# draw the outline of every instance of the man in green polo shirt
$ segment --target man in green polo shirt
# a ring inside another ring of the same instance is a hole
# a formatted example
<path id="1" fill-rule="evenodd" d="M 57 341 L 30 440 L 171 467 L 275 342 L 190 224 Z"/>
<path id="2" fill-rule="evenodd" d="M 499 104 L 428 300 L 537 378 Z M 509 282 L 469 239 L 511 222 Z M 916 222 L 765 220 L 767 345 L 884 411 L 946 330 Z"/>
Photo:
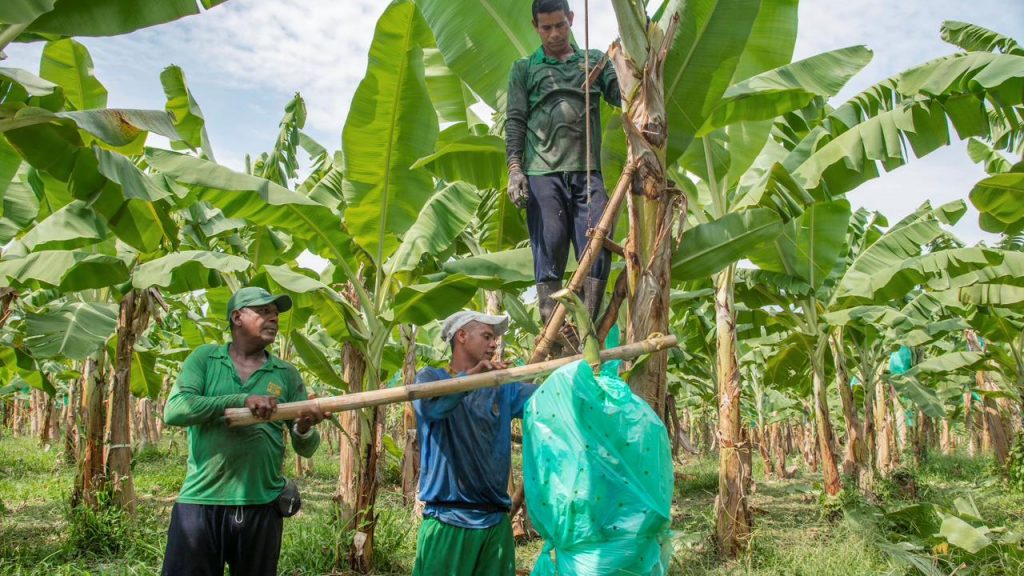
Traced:
<path id="1" fill-rule="evenodd" d="M 229 428 L 222 419 L 225 408 L 246 407 L 259 418 L 268 418 L 276 409 L 277 403 L 307 400 L 306 389 L 296 368 L 267 351 L 278 333 L 278 316 L 293 306 L 288 295 L 273 295 L 259 287 L 248 287 L 238 290 L 227 303 L 232 341 L 225 345 L 203 345 L 193 351 L 185 361 L 165 407 L 164 419 L 167 425 L 188 427 L 189 454 L 186 477 L 172 512 L 162 573 L 166 575 L 223 575 L 225 562 L 234 575 L 276 575 L 282 532 L 282 518 L 275 503 L 287 483 L 281 472 L 284 455 L 284 435 L 287 427 L 294 451 L 303 457 L 311 457 L 321 442 L 314 426 L 326 416 L 318 408 L 292 421 L 270 421 L 250 426 Z"/>
<path id="2" fill-rule="evenodd" d="M 545 323 L 556 305 L 550 295 L 560 290 L 571 241 L 578 259 L 588 242 L 587 231 L 597 226 L 608 200 L 600 169 L 600 97 L 615 106 L 622 106 L 619 86 L 612 65 L 604 64 L 590 88 L 590 107 L 587 111 L 583 85 L 588 75 L 585 71 L 585 53 L 570 41 L 573 15 L 566 0 L 534 0 L 532 7 L 533 23 L 542 43 L 535 53 L 516 62 L 510 74 L 507 105 L 506 148 L 509 177 L 508 194 L 514 204 L 526 208 L 541 315 Z M 610 270 L 610 252 L 602 249 L 584 282 L 584 301 L 596 320 Z M 602 52 L 591 49 L 589 58 L 591 70 L 602 66 Z M 590 158 L 588 175 L 586 113 L 590 119 Z"/>

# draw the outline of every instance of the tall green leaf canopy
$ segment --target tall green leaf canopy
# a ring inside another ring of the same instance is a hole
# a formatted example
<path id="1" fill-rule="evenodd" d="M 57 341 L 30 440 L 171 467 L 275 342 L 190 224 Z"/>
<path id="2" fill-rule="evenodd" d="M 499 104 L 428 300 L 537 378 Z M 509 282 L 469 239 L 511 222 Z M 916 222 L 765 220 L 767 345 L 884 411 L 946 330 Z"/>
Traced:
<path id="1" fill-rule="evenodd" d="M 462 78 L 483 101 L 496 110 L 501 110 L 508 83 L 508 75 L 514 61 L 535 52 L 540 43 L 533 28 L 530 2 L 523 0 L 478 0 L 454 2 L 450 0 L 415 0 L 437 41 L 437 46 L 449 67 Z"/>
<path id="2" fill-rule="evenodd" d="M 132 394 L 140 398 L 145 397 L 156 399 L 162 390 L 163 382 L 160 374 L 156 368 L 157 354 L 152 351 L 142 351 L 134 350 L 131 356 L 131 374 L 130 381 Z"/>
<path id="3" fill-rule="evenodd" d="M 944 21 L 941 27 L 941 36 L 943 40 L 969 51 L 982 51 L 989 52 L 997 50 L 1003 53 L 1024 56 L 1024 49 L 1015 40 L 983 27 L 959 21 Z"/>
<path id="4" fill-rule="evenodd" d="M 68 302 L 55 310 L 40 314 L 28 315 L 25 342 L 35 356 L 43 358 L 55 358 L 60 357 L 81 360 L 95 353 L 115 331 L 117 319 L 117 305 L 89 302 Z"/>
<path id="5" fill-rule="evenodd" d="M 0 286 L 31 286 L 34 281 L 46 286 L 56 288 L 62 292 L 72 292 L 89 289 L 102 288 L 125 282 L 129 277 L 128 270 L 123 261 L 113 256 L 79 251 L 51 250 L 31 253 L 23 257 L 0 262 Z"/>
<path id="6" fill-rule="evenodd" d="M 459 274 L 453 274 L 437 282 L 410 285 L 402 287 L 394 297 L 393 306 L 394 318 L 397 322 L 423 325 L 444 318 L 461 309 L 476 293 L 480 283 L 475 279 Z"/>
<path id="7" fill-rule="evenodd" d="M 344 342 L 353 338 L 367 339 L 367 331 L 356 310 L 335 291 L 323 283 L 283 266 L 266 266 L 264 269 L 268 279 L 272 283 L 269 287 L 275 292 L 283 290 L 291 296 L 296 308 L 307 308 L 317 314 L 323 327 L 334 340 Z"/>
<path id="8" fill-rule="evenodd" d="M 808 283 L 814 288 L 820 287 L 836 265 L 845 242 L 847 229 L 851 214 L 850 203 L 844 199 L 828 202 L 819 202 L 811 205 L 800 217 L 786 224 L 781 234 L 770 243 L 752 253 L 749 258 L 764 270 L 783 273 Z"/>
<path id="9" fill-rule="evenodd" d="M 921 255 L 923 248 L 938 238 L 946 234 L 933 214 L 933 210 L 930 204 L 925 204 L 909 217 L 892 228 L 860 253 L 849 266 L 840 280 L 833 296 L 833 302 L 856 296 L 868 299 L 880 285 L 885 284 L 898 268 L 908 260 Z"/>
<path id="10" fill-rule="evenodd" d="M 694 1 L 672 0 L 662 19 L 680 14 L 679 29 L 670 49 L 665 66 L 665 105 L 669 128 L 668 159 L 678 158 L 689 146 L 716 104 L 732 82 L 733 75 L 750 35 L 761 6 L 760 0 L 700 0 Z M 781 34 L 783 29 L 769 29 Z"/>
<path id="11" fill-rule="evenodd" d="M 1024 287 L 1007 284 L 977 284 L 972 286 L 961 288 L 959 294 L 960 300 L 966 303 L 988 306 L 1010 307 L 1019 305 L 1024 302 Z"/>
<path id="12" fill-rule="evenodd" d="M 919 158 L 950 142 L 950 123 L 959 137 L 991 136 L 1000 122 L 993 123 L 989 115 L 1004 116 L 999 110 L 1008 106 L 1018 106 L 1024 98 L 1024 57 L 983 52 L 969 52 L 933 60 L 874 86 L 858 95 L 831 113 L 823 124 L 808 132 L 786 160 L 785 165 L 807 190 L 825 189 L 833 196 L 849 191 L 879 174 L 879 164 L 889 171 L 905 163 L 911 150 Z"/>
<path id="13" fill-rule="evenodd" d="M 436 114 L 424 112 L 433 110 L 424 79 L 423 48 L 433 46 L 433 37 L 415 4 L 407 0 L 395 0 L 378 21 L 370 52 L 366 75 L 356 90 L 343 133 L 343 148 L 346 162 L 345 223 L 355 242 L 366 251 L 379 267 L 398 247 L 398 239 L 413 223 L 433 189 L 431 178 L 425 171 L 409 169 L 419 159 L 433 152 L 438 130 Z"/>
<path id="14" fill-rule="evenodd" d="M 169 217 L 169 204 L 165 201 L 170 195 L 148 175 L 144 174 L 127 157 L 97 147 L 79 153 L 74 171 L 69 182 L 69 188 L 77 199 L 88 202 L 93 210 L 104 218 L 107 224 L 121 240 L 143 253 L 154 252 L 162 246 L 172 247 L 178 244 L 177 224 Z"/>
<path id="15" fill-rule="evenodd" d="M 193 0 L 5 0 L 0 8 L 0 23 L 13 24 L 27 24 L 29 32 L 67 36 L 110 36 L 123 34 L 147 27 L 172 21 L 187 16 L 198 14 L 200 5 L 208 9 L 227 0 L 200 0 L 199 4 Z"/>
<path id="16" fill-rule="evenodd" d="M 430 97 L 438 116 L 439 123 L 464 123 L 468 122 L 467 109 L 475 100 L 460 78 L 445 64 L 443 54 L 436 48 L 424 48 L 424 55 L 425 79 Z"/>
<path id="17" fill-rule="evenodd" d="M 798 18 L 798 0 L 774 0 L 770 2 L 762 2 L 732 77 L 731 84 L 741 83 L 753 77 L 787 65 L 791 62 L 796 41 Z M 748 169 L 764 148 L 771 129 L 771 121 L 758 122 L 735 122 L 723 130 L 716 130 L 707 136 L 711 141 L 712 147 L 728 148 L 728 156 L 724 159 L 714 159 L 716 174 L 720 176 L 728 171 L 728 187 L 732 187 Z M 695 173 L 707 172 L 704 157 L 704 145 L 696 139 L 687 149 L 686 154 L 698 156 L 698 170 L 694 171 L 690 165 L 686 169 Z M 727 169 L 720 167 L 723 161 L 728 165 Z"/>
<path id="18" fill-rule="evenodd" d="M 704 136 L 714 129 L 739 122 L 769 120 L 804 107 L 815 97 L 831 97 L 838 93 L 849 80 L 869 63 L 872 55 L 871 51 L 862 46 L 854 46 L 820 54 L 762 73 L 733 85 L 725 93 L 696 136 Z"/>
<path id="19" fill-rule="evenodd" d="M 0 22 L 11 24 L 26 24 L 31 22 L 43 14 L 53 9 L 53 6 L 56 0 L 9 0 L 0 5 Z"/>
<path id="20" fill-rule="evenodd" d="M 305 367 L 324 383 L 333 389 L 337 393 L 345 393 L 349 391 L 349 386 L 337 372 L 323 349 L 299 330 L 293 330 L 290 334 L 292 344 L 302 360 Z"/>
<path id="21" fill-rule="evenodd" d="M 772 0 L 762 1 L 750 34 L 734 72 L 732 82 L 737 83 L 769 70 L 777 68 L 791 62 L 796 42 L 798 23 L 799 0 Z"/>
<path id="22" fill-rule="evenodd" d="M 41 77 L 62 87 L 67 102 L 76 110 L 103 108 L 107 103 L 107 90 L 93 74 L 93 62 L 87 49 L 81 44 L 71 39 L 63 39 L 47 43 L 43 50 L 40 66 Z"/>
<path id="23" fill-rule="evenodd" d="M 39 200 L 30 186 L 22 182 L 12 182 L 4 186 L 0 186 L 2 194 L 0 225 L 0 242 L 6 243 L 18 235 L 40 215 L 40 204 Z M 3 145 L 0 145 L 0 154 L 2 154 Z M 1 137 L 0 142 L 4 142 Z"/>
<path id="24" fill-rule="evenodd" d="M 534 280 L 532 255 L 530 248 L 519 248 L 469 257 L 447 262 L 442 265 L 443 273 L 468 276 L 484 283 L 481 287 L 494 288 L 521 288 L 532 284 Z M 570 262 L 567 271 L 574 269 L 575 262 Z"/>
<path id="25" fill-rule="evenodd" d="M 428 156 L 419 159 L 411 168 L 425 168 L 439 178 L 450 182 L 459 180 L 467 182 L 480 189 L 505 188 L 507 176 L 504 140 L 496 136 L 471 134 L 464 122 L 450 126 L 442 132 L 437 142 L 437 150 Z"/>
<path id="26" fill-rule="evenodd" d="M 348 239 L 342 231 L 339 218 L 333 211 L 311 199 L 263 179 L 237 172 L 205 160 L 164 150 L 147 149 L 146 158 L 152 167 L 181 184 L 188 186 L 198 194 L 198 198 L 208 202 L 221 210 L 226 217 L 244 219 L 256 224 L 276 228 L 308 241 L 310 250 L 327 258 L 344 258 L 349 256 Z"/>
<path id="27" fill-rule="evenodd" d="M 233 273 L 246 271 L 252 265 L 241 257 L 217 252 L 188 250 L 174 253 L 143 263 L 134 270 L 132 277 L 133 286 L 138 289 L 153 287 L 160 287 L 172 293 L 194 291 L 218 286 L 222 284 L 220 278 L 222 273 Z"/>
<path id="28" fill-rule="evenodd" d="M 981 214 L 980 224 L 983 229 L 989 232 L 1000 233 L 1015 233 L 1024 228 L 1024 174 L 1018 171 L 991 176 L 977 183 L 970 193 L 970 200 Z"/>
<path id="29" fill-rule="evenodd" d="M 174 116 L 174 125 L 183 142 L 193 149 L 200 150 L 207 159 L 215 161 L 212 148 L 206 130 L 204 116 L 198 104 L 187 85 L 183 70 L 177 66 L 168 66 L 160 75 L 161 82 L 167 100 L 166 105 L 166 111 Z M 179 147 L 180 143 L 172 142 L 172 147 Z"/>
<path id="30" fill-rule="evenodd" d="M 17 84 L 24 88 L 28 96 L 47 96 L 54 93 L 60 86 L 36 76 L 22 69 L 0 67 L 0 77 L 4 78 Z"/>
<path id="31" fill-rule="evenodd" d="M 477 218 L 478 222 L 478 239 L 481 247 L 492 253 L 511 249 L 520 243 L 528 239 L 528 231 L 522 211 L 511 203 L 504 189 L 491 189 L 482 192 L 483 198 L 478 210 Z"/>
<path id="32" fill-rule="evenodd" d="M 686 230 L 680 247 L 673 256 L 672 268 L 674 280 L 695 280 L 707 277 L 718 272 L 730 264 L 744 258 L 752 250 L 775 239 L 783 229 L 783 221 L 774 211 L 764 208 L 756 208 L 747 210 L 731 213 L 713 221 L 696 225 Z"/>
<path id="33" fill-rule="evenodd" d="M 405 235 L 399 248 L 385 266 L 389 275 L 415 269 L 424 255 L 441 253 L 448 248 L 455 239 L 468 225 L 481 200 L 479 195 L 473 187 L 463 182 L 455 182 L 436 193 L 429 199 L 415 222 Z"/>
<path id="34" fill-rule="evenodd" d="M 74 249 L 99 243 L 108 238 L 109 230 L 95 212 L 88 207 L 86 203 L 76 200 L 55 212 L 28 230 L 20 240 L 28 251 L 55 249 Z"/>

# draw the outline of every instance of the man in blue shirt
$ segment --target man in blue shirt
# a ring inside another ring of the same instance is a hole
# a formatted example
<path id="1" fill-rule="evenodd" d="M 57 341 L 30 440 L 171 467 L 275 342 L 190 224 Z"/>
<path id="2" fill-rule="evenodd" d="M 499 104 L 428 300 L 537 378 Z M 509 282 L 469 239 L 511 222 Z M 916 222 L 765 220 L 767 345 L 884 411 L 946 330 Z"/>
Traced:
<path id="1" fill-rule="evenodd" d="M 420 498 L 425 504 L 423 521 L 418 536 L 414 576 L 441 575 L 456 576 L 484 574 L 498 576 L 515 576 L 514 543 L 508 512 L 511 505 L 507 485 L 511 464 L 511 419 L 522 417 L 524 405 L 537 386 L 517 382 L 491 388 L 414 401 L 421 458 Z M 445 319 L 442 338 L 451 345 L 452 358 L 448 368 L 426 368 L 417 374 L 416 383 L 426 383 L 449 378 L 504 369 L 506 364 L 493 359 L 500 337 L 507 329 L 509 318 L 462 310 Z"/>

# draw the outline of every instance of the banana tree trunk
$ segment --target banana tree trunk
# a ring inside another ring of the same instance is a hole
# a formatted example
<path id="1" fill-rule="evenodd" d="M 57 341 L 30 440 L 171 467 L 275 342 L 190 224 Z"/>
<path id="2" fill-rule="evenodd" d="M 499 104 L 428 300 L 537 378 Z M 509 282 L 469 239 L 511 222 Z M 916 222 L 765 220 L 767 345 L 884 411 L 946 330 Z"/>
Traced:
<path id="1" fill-rule="evenodd" d="M 786 464 L 787 449 L 785 440 L 783 436 L 782 427 L 781 423 L 777 422 L 769 425 L 770 451 L 774 474 L 780 479 L 786 479 L 792 477 L 794 474 L 787 469 Z"/>
<path id="2" fill-rule="evenodd" d="M 54 413 L 53 398 L 47 393 L 38 390 L 38 395 L 37 404 L 39 412 L 40 423 L 39 430 L 39 440 L 41 446 L 46 446 L 50 444 L 52 439 L 52 423 L 54 419 Z"/>
<path id="3" fill-rule="evenodd" d="M 855 478 L 859 476 L 861 468 L 865 465 L 866 455 L 863 426 L 858 415 L 846 363 L 842 330 L 838 330 L 831 335 L 829 341 L 833 354 L 836 372 L 836 378 L 847 434 L 842 466 L 844 474 Z"/>
<path id="4" fill-rule="evenodd" d="M 115 369 L 108 408 L 109 444 L 107 448 L 105 466 L 106 476 L 112 491 L 111 504 L 134 513 L 136 505 L 131 470 L 132 446 L 130 425 L 131 421 L 131 365 L 134 345 L 137 339 L 146 329 L 149 323 L 150 313 L 147 296 L 141 291 L 133 290 L 124 296 L 120 305 L 120 313 L 117 328 L 117 342 L 115 360 Z"/>
<path id="5" fill-rule="evenodd" d="M 767 427 L 761 426 L 752 429 L 752 442 L 757 445 L 759 455 L 762 461 L 765 473 L 765 477 L 768 478 L 774 473 L 771 464 L 770 447 Z"/>
<path id="6" fill-rule="evenodd" d="M 993 452 L 1000 466 L 1005 465 L 1009 455 L 1009 443 L 1002 416 L 996 402 L 987 395 L 983 394 L 980 403 L 982 422 L 982 450 Z M 976 376 L 976 386 L 979 391 L 993 391 L 997 389 L 987 377 L 984 371 L 977 371 Z M 979 340 L 976 333 L 972 330 L 966 330 L 965 335 L 969 349 L 975 351 L 984 351 L 985 347 Z"/>
<path id="7" fill-rule="evenodd" d="M 876 437 L 875 402 L 876 384 L 874 378 L 864 377 L 864 412 L 865 466 L 862 476 L 862 486 L 870 486 L 874 479 L 874 474 L 876 467 L 877 441 Z"/>
<path id="8" fill-rule="evenodd" d="M 81 383 L 77 381 L 70 383 L 67 398 L 68 398 L 67 409 L 65 415 L 65 422 L 63 455 L 64 459 L 67 464 L 73 464 L 77 461 L 78 429 L 78 418 L 80 399 Z"/>
<path id="9" fill-rule="evenodd" d="M 892 431 L 890 425 L 886 392 L 887 384 L 883 382 L 875 382 L 875 419 L 876 437 L 875 468 L 883 476 L 887 475 L 891 470 Z"/>
<path id="10" fill-rule="evenodd" d="M 104 480 L 103 451 L 103 438 L 106 420 L 106 411 L 103 406 L 106 393 L 105 353 L 101 350 L 92 358 L 86 360 L 83 370 L 84 393 L 83 402 L 85 409 L 83 416 L 85 421 L 85 437 L 81 447 L 83 451 L 80 461 L 71 502 L 73 507 L 83 504 L 94 509 L 98 506 L 97 492 Z"/>
<path id="11" fill-rule="evenodd" d="M 614 44 L 608 54 L 617 74 L 623 99 L 623 122 L 628 148 L 628 162 L 636 168 L 627 199 L 630 233 L 625 252 L 629 291 L 627 323 L 627 341 L 640 341 L 655 333 L 667 334 L 669 330 L 669 287 L 671 283 L 672 228 L 678 210 L 675 206 L 682 196 L 666 187 L 666 152 L 667 134 L 663 74 L 665 60 L 679 21 L 678 16 L 671 19 L 666 31 L 651 23 L 646 29 L 646 37 L 631 45 L 644 53 L 629 54 L 621 44 Z M 665 419 L 665 397 L 667 393 L 667 352 L 657 352 L 634 370 L 630 378 L 630 385 L 634 392 L 648 402 L 659 416 Z M 630 0 L 612 0 L 617 14 L 627 14 L 638 9 Z M 642 33 L 635 30 L 624 30 L 622 35 Z"/>
<path id="12" fill-rule="evenodd" d="M 949 418 L 943 418 L 941 422 L 940 443 L 940 448 L 943 455 L 948 456 L 952 455 L 954 453 L 955 445 L 955 438 L 952 432 Z"/>
<path id="13" fill-rule="evenodd" d="M 964 409 L 965 431 L 967 438 L 968 455 L 975 456 L 981 452 L 981 437 L 977 419 L 973 409 L 973 393 L 969 391 L 964 394 Z"/>
<path id="14" fill-rule="evenodd" d="M 30 427 L 29 432 L 32 437 L 39 437 L 40 431 L 40 419 L 39 396 L 42 392 L 32 388 L 29 395 L 29 403 Z"/>
<path id="15" fill-rule="evenodd" d="M 141 405 L 139 400 L 130 395 L 129 400 L 130 424 L 130 435 L 138 449 L 142 449 L 147 445 L 148 441 L 144 433 L 143 424 L 141 417 Z"/>
<path id="16" fill-rule="evenodd" d="M 824 381 L 823 367 L 819 357 L 812 365 L 813 377 L 813 398 L 815 410 L 815 419 L 818 442 L 818 450 L 821 462 L 825 492 L 831 496 L 837 495 L 842 488 L 842 484 L 833 449 L 833 436 L 826 396 Z"/>
<path id="17" fill-rule="evenodd" d="M 1005 465 L 1009 455 L 1009 444 L 1003 423 L 1002 417 L 994 400 L 986 395 L 982 395 L 981 406 L 983 422 L 983 444 L 987 443 L 987 451 L 991 451 L 1000 465 Z M 979 371 L 976 375 L 977 384 L 980 390 L 991 390 L 990 384 L 983 371 Z"/>
<path id="18" fill-rule="evenodd" d="M 752 519 L 747 502 L 743 479 L 743 451 L 749 451 L 749 446 L 741 441 L 740 385 L 737 352 L 736 321 L 733 298 L 735 264 L 715 276 L 715 299 L 717 346 L 718 412 L 719 420 L 718 436 L 720 441 L 719 458 L 719 490 L 715 501 L 716 519 L 716 536 L 720 553 L 727 557 L 733 557 L 745 549 L 750 536 Z"/>
<path id="19" fill-rule="evenodd" d="M 894 465 L 899 465 L 900 454 L 907 449 L 908 437 L 908 430 L 906 414 L 906 409 L 902 406 L 897 393 L 894 388 L 890 385 L 889 390 L 890 397 L 892 404 L 892 417 L 894 425 L 895 439 L 895 444 L 896 449 L 893 454 L 893 461 Z"/>
<path id="20" fill-rule="evenodd" d="M 801 452 L 806 465 L 811 473 L 818 473 L 818 454 L 814 430 L 814 424 L 813 419 L 805 425 L 800 427 L 800 436 L 799 440 Z"/>
<path id="21" fill-rule="evenodd" d="M 12 401 L 11 418 L 12 436 L 17 437 L 21 436 L 24 419 L 24 412 L 22 408 L 22 402 L 16 399 Z"/>
<path id="22" fill-rule="evenodd" d="M 404 403 L 403 408 L 403 430 L 404 446 L 402 464 L 402 489 L 403 499 L 406 505 L 412 505 L 416 500 L 419 471 L 419 447 L 417 439 L 417 430 L 415 414 L 411 403 Z M 412 325 L 401 327 L 402 337 L 406 347 L 406 354 L 403 366 L 403 381 L 405 385 L 414 384 L 416 372 L 416 336 L 417 328 Z"/>
<path id="23" fill-rule="evenodd" d="M 912 449 L 915 461 L 919 466 L 925 461 L 927 456 L 928 432 L 928 419 L 919 409 L 915 414 L 915 420 L 913 428 L 910 432 Z"/>
<path id="24" fill-rule="evenodd" d="M 157 401 L 151 400 L 147 400 L 147 409 L 146 418 L 149 423 L 150 437 L 150 445 L 158 445 L 161 438 L 161 431 L 159 425 L 161 419 L 156 416 L 163 411 L 158 411 L 159 405 Z"/>
<path id="25" fill-rule="evenodd" d="M 382 427 L 381 407 L 343 412 L 340 416 L 343 437 L 339 450 L 339 477 L 335 499 L 339 505 L 343 524 L 353 535 L 353 539 L 347 549 L 338 549 L 336 558 L 347 557 L 348 568 L 363 573 L 368 572 L 372 566 L 373 543 L 375 523 L 373 507 L 376 498 L 377 482 L 378 429 Z M 362 391 L 366 375 L 367 366 L 361 352 L 351 344 L 345 344 L 343 352 L 344 377 L 352 393 Z"/>
<path id="26" fill-rule="evenodd" d="M 12 313 L 12 308 L 13 302 L 17 299 L 18 295 L 14 289 L 10 288 L 0 288 L 0 328 L 3 328 Z"/>

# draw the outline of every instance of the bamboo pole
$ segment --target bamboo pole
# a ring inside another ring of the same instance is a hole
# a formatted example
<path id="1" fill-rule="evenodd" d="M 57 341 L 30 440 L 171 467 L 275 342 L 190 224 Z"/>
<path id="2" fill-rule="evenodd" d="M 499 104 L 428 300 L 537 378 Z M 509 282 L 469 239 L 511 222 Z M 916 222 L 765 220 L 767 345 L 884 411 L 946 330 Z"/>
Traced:
<path id="1" fill-rule="evenodd" d="M 226 408 L 224 415 L 228 425 L 234 427 L 254 424 L 267 421 L 294 419 L 317 405 L 324 412 L 332 413 L 444 395 L 497 386 L 505 383 L 528 380 L 546 375 L 567 364 L 582 359 L 582 355 L 568 357 L 501 370 L 426 383 L 356 393 L 340 396 L 319 398 L 298 402 L 279 404 L 273 415 L 267 420 L 261 420 L 245 408 Z M 601 352 L 601 361 L 629 359 L 676 346 L 677 341 L 674 335 L 656 337 Z"/>

